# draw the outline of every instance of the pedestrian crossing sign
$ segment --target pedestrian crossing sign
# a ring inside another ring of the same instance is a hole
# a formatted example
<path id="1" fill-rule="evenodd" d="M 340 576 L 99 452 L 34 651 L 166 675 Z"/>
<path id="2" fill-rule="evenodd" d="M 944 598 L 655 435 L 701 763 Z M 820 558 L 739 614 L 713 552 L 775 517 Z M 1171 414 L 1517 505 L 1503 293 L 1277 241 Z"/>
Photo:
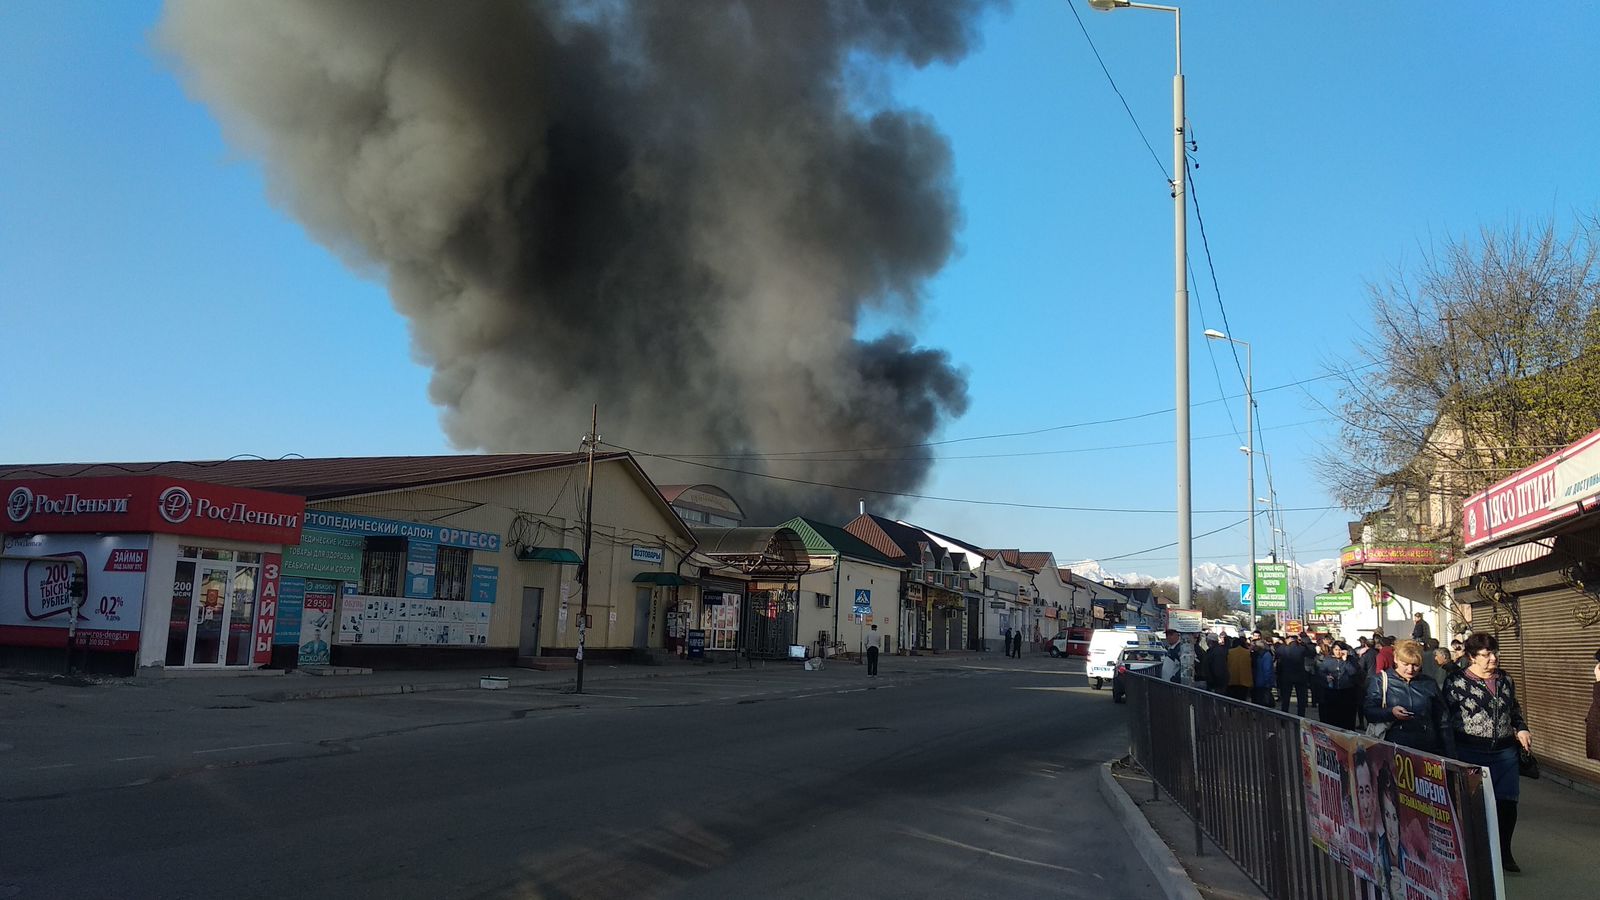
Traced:
<path id="1" fill-rule="evenodd" d="M 1251 601 L 1252 585 L 1248 583 L 1241 583 L 1239 586 L 1239 601 L 1241 606 L 1251 606 Z"/>

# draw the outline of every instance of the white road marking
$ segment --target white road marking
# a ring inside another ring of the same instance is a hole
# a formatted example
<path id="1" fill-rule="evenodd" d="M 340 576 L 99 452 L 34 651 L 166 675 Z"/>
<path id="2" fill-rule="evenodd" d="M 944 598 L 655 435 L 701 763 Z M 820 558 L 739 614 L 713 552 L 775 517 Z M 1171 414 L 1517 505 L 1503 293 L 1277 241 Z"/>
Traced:
<path id="1" fill-rule="evenodd" d="M 132 756 L 116 758 L 111 761 L 115 762 L 130 761 L 155 758 L 155 755 L 140 755 L 136 756 Z"/>
<path id="2" fill-rule="evenodd" d="M 959 848 L 996 858 L 1076 874 L 1080 871 L 1073 868 L 1025 858 L 999 852 L 913 829 L 902 829 L 900 833 L 913 837 L 932 842 Z"/>
<path id="3" fill-rule="evenodd" d="M 75 766 L 77 764 L 71 763 L 64 763 L 60 764 L 45 765 L 33 767 L 34 771 L 61 769 Z"/>
<path id="4" fill-rule="evenodd" d="M 243 745 L 192 751 L 196 755 L 254 749 L 291 745 L 295 742 L 274 742 L 249 745 Z"/>

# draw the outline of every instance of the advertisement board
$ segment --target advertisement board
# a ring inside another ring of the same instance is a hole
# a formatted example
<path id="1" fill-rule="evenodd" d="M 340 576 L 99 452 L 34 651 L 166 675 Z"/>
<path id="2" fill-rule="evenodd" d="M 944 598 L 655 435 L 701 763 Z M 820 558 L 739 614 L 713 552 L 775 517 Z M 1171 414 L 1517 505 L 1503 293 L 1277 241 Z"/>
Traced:
<path id="1" fill-rule="evenodd" d="M 430 599 L 435 597 L 438 553 L 438 544 L 415 539 L 408 539 L 406 553 L 406 575 L 404 585 L 405 597 L 419 599 Z"/>
<path id="2" fill-rule="evenodd" d="M 1264 564 L 1256 563 L 1254 567 L 1254 582 L 1255 608 L 1257 612 L 1287 611 L 1289 596 L 1289 581 L 1288 566 L 1284 564 Z"/>
<path id="3" fill-rule="evenodd" d="M 1343 592 L 1321 593 L 1314 596 L 1314 611 L 1321 613 L 1343 611 L 1353 609 L 1354 605 L 1354 593 L 1350 591 Z"/>
<path id="4" fill-rule="evenodd" d="M 301 620 L 298 644 L 297 663 L 302 666 L 328 665 L 330 660 L 330 638 L 333 622 L 335 603 L 335 594 L 329 591 L 306 591 L 304 598 L 304 611 Z"/>
<path id="5" fill-rule="evenodd" d="M 357 535 L 305 528 L 302 532 L 299 545 L 285 548 L 283 555 L 283 567 L 285 575 L 341 582 L 359 582 L 361 578 L 361 562 L 365 539 Z"/>
<path id="6" fill-rule="evenodd" d="M 471 587 L 469 597 L 473 602 L 492 604 L 496 601 L 499 571 L 497 566 L 481 565 L 473 565 L 471 571 Z"/>
<path id="7" fill-rule="evenodd" d="M 421 541 L 443 546 L 498 552 L 501 548 L 501 537 L 497 534 L 470 531 L 431 524 L 401 521 L 314 509 L 307 509 L 304 514 L 305 528 L 379 537 L 402 537 L 415 541 Z"/>
<path id="8" fill-rule="evenodd" d="M 139 645 L 150 544 L 149 535 L 108 535 L 40 534 L 6 536 L 0 546 L 6 559 L 0 559 L 0 643 L 23 646 L 64 647 L 71 605 L 68 590 L 74 565 L 58 560 L 70 560 L 87 573 L 87 596 L 78 613 L 77 630 L 79 646 L 118 651 L 134 651 Z"/>
<path id="9" fill-rule="evenodd" d="M 1306 720 L 1302 725 L 1301 763 L 1307 786 L 1306 815 L 1313 844 L 1375 888 L 1380 897 L 1468 900 L 1469 881 L 1458 799 L 1448 791 L 1444 760 Z"/>
<path id="10" fill-rule="evenodd" d="M 1596 431 L 1573 444 L 1467 498 L 1462 507 L 1462 535 L 1464 547 L 1468 550 L 1542 527 L 1580 512 L 1580 500 L 1589 495 L 1593 486 L 1587 483 L 1585 458 L 1589 449 L 1600 443 L 1600 431 Z M 1570 463 L 1562 470 L 1562 462 L 1571 459 Z"/>
<path id="11" fill-rule="evenodd" d="M 486 646 L 492 610 L 490 605 L 468 601 L 383 597 L 349 594 L 342 598 L 339 616 L 339 644 Z M 307 593 L 308 618 L 313 595 Z"/>
<path id="12" fill-rule="evenodd" d="M 1198 634 L 1203 630 L 1203 611 L 1196 609 L 1169 609 L 1167 613 L 1168 617 L 1168 626 L 1179 633 Z"/>

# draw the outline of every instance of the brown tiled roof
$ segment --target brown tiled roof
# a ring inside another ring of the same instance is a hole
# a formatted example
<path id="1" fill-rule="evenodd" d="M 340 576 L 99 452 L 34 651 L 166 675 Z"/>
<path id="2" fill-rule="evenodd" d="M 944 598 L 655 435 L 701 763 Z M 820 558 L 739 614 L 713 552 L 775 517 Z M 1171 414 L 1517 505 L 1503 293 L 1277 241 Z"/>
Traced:
<path id="1" fill-rule="evenodd" d="M 132 463 L 84 463 L 28 465 L 0 465 L 0 479 L 15 478 L 156 475 L 292 494 L 318 500 L 519 473 L 574 464 L 586 459 L 583 453 L 564 452 L 535 454 L 498 454 L 262 460 L 182 461 Z M 626 457 L 623 452 L 596 454 L 596 461 Z"/>
<path id="2" fill-rule="evenodd" d="M 1021 566 L 1042 573 L 1051 567 L 1051 552 L 1020 552 L 1019 557 Z"/>

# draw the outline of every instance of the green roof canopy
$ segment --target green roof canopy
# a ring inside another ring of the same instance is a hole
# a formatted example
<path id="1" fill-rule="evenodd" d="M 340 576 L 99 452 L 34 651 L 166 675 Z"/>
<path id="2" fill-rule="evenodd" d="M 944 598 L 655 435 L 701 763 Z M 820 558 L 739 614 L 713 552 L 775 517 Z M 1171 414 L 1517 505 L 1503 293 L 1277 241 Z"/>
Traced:
<path id="1" fill-rule="evenodd" d="M 681 586 L 694 583 L 693 580 L 685 578 L 673 572 L 642 572 L 633 577 L 633 583 L 650 584 L 661 586 Z"/>
<path id="2" fill-rule="evenodd" d="M 517 549 L 516 557 L 521 561 L 544 562 L 566 565 L 576 565 L 581 564 L 582 560 L 576 552 L 570 549 L 564 548 L 534 547 L 524 546 Z"/>

